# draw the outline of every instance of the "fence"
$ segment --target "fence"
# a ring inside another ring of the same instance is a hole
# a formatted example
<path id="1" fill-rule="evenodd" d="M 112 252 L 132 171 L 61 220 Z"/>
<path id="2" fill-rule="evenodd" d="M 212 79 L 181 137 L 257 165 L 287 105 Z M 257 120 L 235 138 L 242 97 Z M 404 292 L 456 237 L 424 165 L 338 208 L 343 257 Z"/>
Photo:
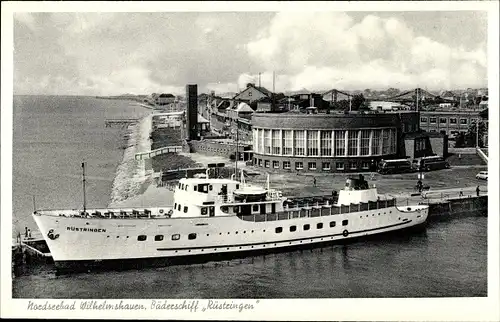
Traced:
<path id="1" fill-rule="evenodd" d="M 167 153 L 175 153 L 182 152 L 182 146 L 166 146 L 168 147 L 164 147 L 153 150 L 148 152 L 144 152 L 136 153 L 135 156 L 135 160 L 140 160 L 149 159 L 155 156 Z"/>

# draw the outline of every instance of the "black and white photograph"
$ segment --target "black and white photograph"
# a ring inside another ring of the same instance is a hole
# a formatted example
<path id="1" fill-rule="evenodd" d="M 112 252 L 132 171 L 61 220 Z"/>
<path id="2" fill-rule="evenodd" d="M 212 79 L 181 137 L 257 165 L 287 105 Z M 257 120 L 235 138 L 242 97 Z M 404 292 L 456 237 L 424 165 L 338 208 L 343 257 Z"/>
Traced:
<path id="1" fill-rule="evenodd" d="M 2 2 L 2 84 L 1 127 L 2 232 L 2 317 L 309 320 L 499 320 L 498 95 L 498 1 L 442 1 L 382 2 L 90 2 Z"/>

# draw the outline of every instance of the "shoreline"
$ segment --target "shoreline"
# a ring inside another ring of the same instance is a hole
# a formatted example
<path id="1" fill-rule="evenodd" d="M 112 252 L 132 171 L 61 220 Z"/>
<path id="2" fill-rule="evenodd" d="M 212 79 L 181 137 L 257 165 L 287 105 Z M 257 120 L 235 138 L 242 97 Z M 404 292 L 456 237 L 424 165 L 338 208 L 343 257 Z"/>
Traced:
<path id="1" fill-rule="evenodd" d="M 143 166 L 135 158 L 135 153 L 149 151 L 151 148 L 150 133 L 152 126 L 152 112 L 139 120 L 137 124 L 129 126 L 127 130 L 129 137 L 127 141 L 128 147 L 124 150 L 122 160 L 118 165 L 115 171 L 115 175 L 111 189 L 108 207 L 112 207 L 129 199 L 144 193 L 149 185 L 151 180 L 151 175 L 145 172 Z"/>

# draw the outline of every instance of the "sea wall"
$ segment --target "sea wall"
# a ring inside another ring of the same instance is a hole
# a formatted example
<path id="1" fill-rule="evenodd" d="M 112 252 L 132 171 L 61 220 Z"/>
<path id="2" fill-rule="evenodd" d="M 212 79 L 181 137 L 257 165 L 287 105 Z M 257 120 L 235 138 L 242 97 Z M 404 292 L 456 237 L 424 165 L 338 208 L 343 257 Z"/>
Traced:
<path id="1" fill-rule="evenodd" d="M 484 196 L 474 196 L 450 199 L 434 203 L 429 203 L 429 221 L 448 219 L 463 216 L 479 215 L 483 216 L 487 216 L 488 212 L 488 195 Z"/>
<path id="2" fill-rule="evenodd" d="M 137 124 L 129 126 L 128 130 L 129 134 L 128 145 L 124 152 L 122 162 L 118 165 L 112 187 L 110 199 L 110 205 L 133 197 L 143 192 L 145 188 L 144 186 L 148 179 L 148 175 L 146 174 L 144 165 L 142 164 L 143 160 L 135 160 L 135 153 L 149 151 L 151 146 L 150 136 L 151 126 L 151 114 L 140 120 Z"/>

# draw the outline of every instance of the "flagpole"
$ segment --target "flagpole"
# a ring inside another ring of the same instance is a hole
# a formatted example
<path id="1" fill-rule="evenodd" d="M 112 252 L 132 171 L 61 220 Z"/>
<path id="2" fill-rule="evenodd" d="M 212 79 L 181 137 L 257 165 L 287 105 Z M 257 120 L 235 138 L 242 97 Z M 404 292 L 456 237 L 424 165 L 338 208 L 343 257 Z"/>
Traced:
<path id="1" fill-rule="evenodd" d="M 86 212 L 86 187 L 85 170 L 85 162 L 82 162 L 82 172 L 83 176 L 82 176 L 83 194 L 83 209 L 84 215 Z"/>

